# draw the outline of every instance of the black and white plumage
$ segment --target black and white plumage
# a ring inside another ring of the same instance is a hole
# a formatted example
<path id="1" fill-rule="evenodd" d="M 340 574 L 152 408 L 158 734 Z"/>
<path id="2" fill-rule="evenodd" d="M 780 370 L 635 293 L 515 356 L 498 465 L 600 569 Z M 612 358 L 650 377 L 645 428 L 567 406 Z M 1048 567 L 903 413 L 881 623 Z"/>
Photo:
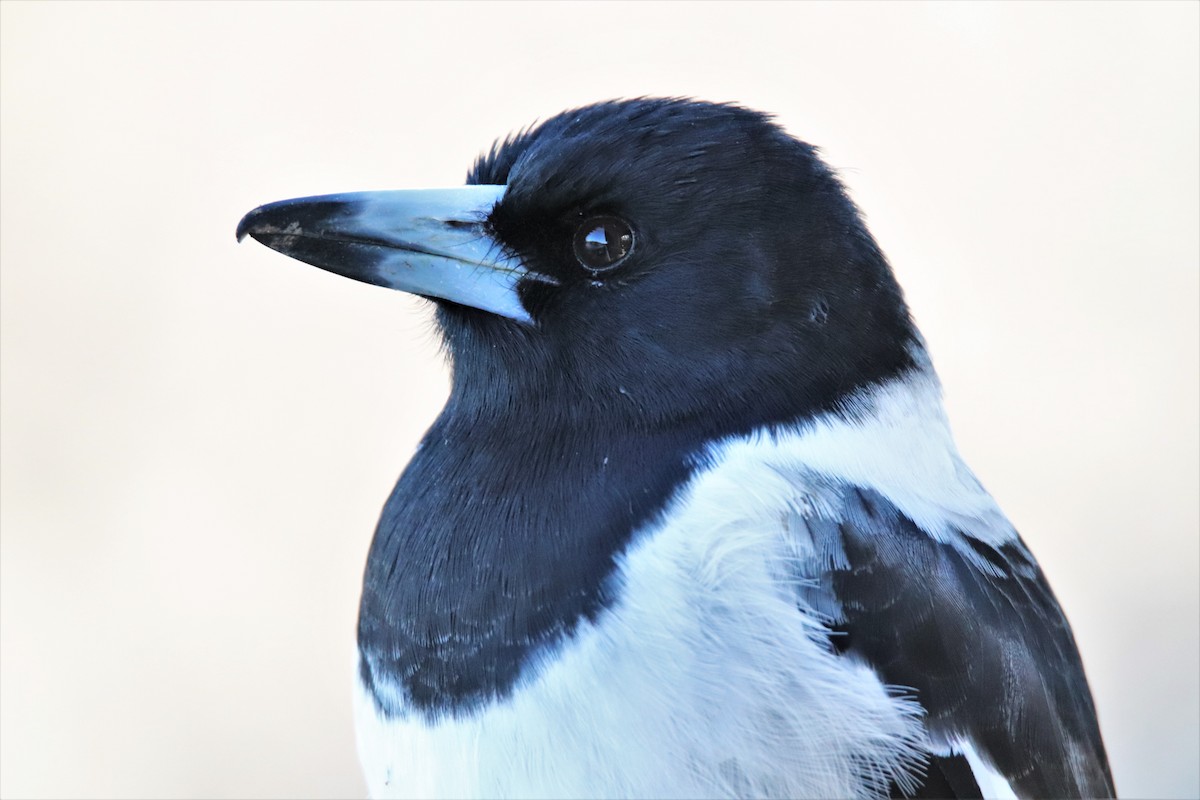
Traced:
<path id="1" fill-rule="evenodd" d="M 452 362 L 452 393 L 385 505 L 367 563 L 359 625 L 358 748 L 375 797 L 644 797 L 1111 796 L 1114 790 L 1089 690 L 1067 621 L 1029 550 L 957 453 L 942 407 L 939 384 L 889 266 L 834 174 L 803 144 L 755 111 L 694 101 L 645 99 L 600 104 L 565 113 L 493 146 L 459 189 L 338 195 L 274 203 L 247 214 L 238 233 L 338 274 L 431 297 Z"/>

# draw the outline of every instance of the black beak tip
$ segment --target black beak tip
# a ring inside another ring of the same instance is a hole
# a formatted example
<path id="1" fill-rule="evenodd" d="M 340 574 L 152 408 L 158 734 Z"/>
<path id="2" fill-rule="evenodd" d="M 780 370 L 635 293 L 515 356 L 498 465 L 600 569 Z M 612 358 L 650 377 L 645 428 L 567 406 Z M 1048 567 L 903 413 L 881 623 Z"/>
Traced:
<path id="1" fill-rule="evenodd" d="M 259 218 L 262 207 L 259 207 L 246 214 L 239 222 L 236 229 L 236 238 L 239 243 L 243 241 L 247 235 L 252 235 L 255 223 Z"/>

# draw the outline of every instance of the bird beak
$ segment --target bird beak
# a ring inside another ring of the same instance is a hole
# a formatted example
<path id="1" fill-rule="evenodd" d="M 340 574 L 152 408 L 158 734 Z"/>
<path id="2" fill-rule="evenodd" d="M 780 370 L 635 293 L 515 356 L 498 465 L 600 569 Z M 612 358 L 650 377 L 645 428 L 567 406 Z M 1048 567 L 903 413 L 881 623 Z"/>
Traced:
<path id="1" fill-rule="evenodd" d="M 238 241 L 248 235 L 271 249 L 331 272 L 360 281 L 425 296 L 440 298 L 526 323 L 533 324 L 517 295 L 517 283 L 528 273 L 520 261 L 506 254 L 485 229 L 484 222 L 506 188 L 498 185 L 477 185 L 443 189 L 364 192 L 291 199 L 264 205 L 248 213 L 237 226 Z"/>

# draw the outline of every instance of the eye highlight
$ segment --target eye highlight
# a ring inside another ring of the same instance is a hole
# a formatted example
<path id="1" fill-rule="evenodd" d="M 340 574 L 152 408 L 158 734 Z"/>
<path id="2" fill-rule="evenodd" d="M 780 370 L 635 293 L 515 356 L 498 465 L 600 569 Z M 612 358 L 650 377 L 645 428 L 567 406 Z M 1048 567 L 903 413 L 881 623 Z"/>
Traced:
<path id="1" fill-rule="evenodd" d="M 574 253 L 581 266 L 593 274 L 603 273 L 619 266 L 630 254 L 635 244 L 633 229 L 623 220 L 614 216 L 603 215 L 586 218 L 575 231 L 573 245 Z"/>

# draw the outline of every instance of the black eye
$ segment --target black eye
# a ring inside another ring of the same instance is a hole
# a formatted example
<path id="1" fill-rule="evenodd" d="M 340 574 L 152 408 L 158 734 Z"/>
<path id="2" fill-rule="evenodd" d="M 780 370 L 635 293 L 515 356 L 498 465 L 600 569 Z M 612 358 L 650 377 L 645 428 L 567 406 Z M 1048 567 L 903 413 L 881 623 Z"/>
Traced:
<path id="1" fill-rule="evenodd" d="M 634 245 L 634 233 L 626 222 L 614 216 L 596 216 L 587 219 L 580 225 L 574 236 L 574 254 L 584 268 L 593 273 L 603 272 L 615 268 L 629 255 Z"/>

